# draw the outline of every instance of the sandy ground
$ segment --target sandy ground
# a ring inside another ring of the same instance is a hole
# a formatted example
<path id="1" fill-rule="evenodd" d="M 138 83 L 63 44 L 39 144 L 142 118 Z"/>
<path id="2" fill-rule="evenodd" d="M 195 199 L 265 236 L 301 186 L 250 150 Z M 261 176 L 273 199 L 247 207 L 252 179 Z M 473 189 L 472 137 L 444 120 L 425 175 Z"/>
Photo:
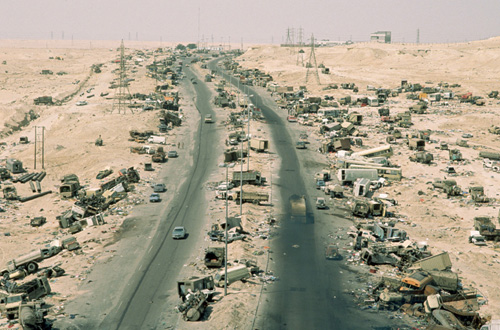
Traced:
<path id="1" fill-rule="evenodd" d="M 327 84 L 353 82 L 360 88 L 358 95 L 373 95 L 365 89 L 367 85 L 385 88 L 397 88 L 403 79 L 426 86 L 436 86 L 440 82 L 457 83 L 462 87 L 452 89 L 456 94 L 470 92 L 486 99 L 486 105 L 481 107 L 452 100 L 431 105 L 426 115 L 412 115 L 413 126 L 409 129 L 400 129 L 403 135 L 418 130 L 430 129 L 432 143 L 426 144 L 426 150 L 434 154 L 434 162 L 431 166 L 409 162 L 408 157 L 413 153 L 400 139 L 397 145 L 393 145 L 395 152 L 389 161 L 402 167 L 404 179 L 380 190 L 398 201 L 398 205 L 393 209 L 402 221 L 397 225 L 407 231 L 413 241 L 426 241 L 434 253 L 450 251 L 454 271 L 458 273 L 464 285 L 478 290 L 489 302 L 481 308 L 481 315 L 500 317 L 497 307 L 500 299 L 495 281 L 491 281 L 500 270 L 496 245 L 490 241 L 487 247 L 477 247 L 468 243 L 467 238 L 475 216 L 492 216 L 495 223 L 499 211 L 498 207 L 500 175 L 483 167 L 483 160 L 477 156 L 481 150 L 500 151 L 499 136 L 489 133 L 487 129 L 492 125 L 500 125 L 498 100 L 487 98 L 486 93 L 500 88 L 496 79 L 499 68 L 494 64 L 499 57 L 500 37 L 489 40 L 459 44 L 427 45 L 390 45 L 374 43 L 315 49 L 317 63 L 330 68 L 330 75 L 319 73 L 321 85 L 317 85 L 314 77 L 305 85 L 307 69 L 297 65 L 297 49 L 274 47 L 253 47 L 238 60 L 244 68 L 257 68 L 272 75 L 278 84 L 284 86 L 307 86 L 310 95 L 333 95 L 336 99 L 353 93 L 347 90 L 322 90 Z M 474 204 L 466 193 L 463 197 L 446 198 L 445 194 L 433 189 L 429 182 L 447 176 L 442 170 L 448 165 L 455 166 L 459 175 L 450 178 L 455 179 L 464 192 L 472 185 L 484 185 L 485 194 L 493 200 L 486 204 Z M 385 143 L 386 132 L 375 107 L 354 108 L 350 111 L 359 111 L 363 116 L 363 122 L 359 130 L 368 134 L 363 140 L 365 147 L 375 147 Z M 388 99 L 391 115 L 405 111 L 417 101 L 406 100 L 404 93 L 400 97 Z M 449 143 L 450 148 L 458 148 L 467 161 L 456 164 L 450 164 L 447 151 L 438 150 L 440 140 Z M 470 148 L 455 146 L 456 140 L 464 133 L 470 133 L 474 136 L 468 140 Z M 305 49 L 304 62 L 309 58 L 310 49 Z M 331 154 L 331 163 L 335 163 L 335 155 Z"/>
<path id="2" fill-rule="evenodd" d="M 101 183 L 95 177 L 100 170 L 109 168 L 115 171 L 133 166 L 139 170 L 142 179 L 126 199 L 114 205 L 105 215 L 106 225 L 90 227 L 75 235 L 83 249 L 76 253 L 66 251 L 42 263 L 41 267 L 59 264 L 68 275 L 50 280 L 53 294 L 45 299 L 52 307 L 49 317 L 65 317 L 64 306 L 66 301 L 77 298 L 81 293 L 79 283 L 85 280 L 97 260 L 108 260 L 118 253 L 111 245 L 120 230 L 120 225 L 135 205 L 146 203 L 153 183 L 159 172 L 143 172 L 144 162 L 150 162 L 150 156 L 131 153 L 129 149 L 140 144 L 129 141 L 129 130 L 156 130 L 158 123 L 157 112 L 127 111 L 119 113 L 112 100 L 115 90 L 108 88 L 112 80 L 117 78 L 118 64 L 111 62 L 119 58 L 119 42 L 107 43 L 92 42 L 91 48 L 82 43 L 71 45 L 61 42 L 27 42 L 3 41 L 0 53 L 2 88 L 0 92 L 0 135 L 1 139 L 0 164 L 12 157 L 22 161 L 27 172 L 42 170 L 40 148 L 37 154 L 37 168 L 34 170 L 35 140 L 34 126 L 44 127 L 44 166 L 47 176 L 42 182 L 42 190 L 53 190 L 52 194 L 24 203 L 0 200 L 0 205 L 7 211 L 0 214 L 0 230 L 5 236 L 1 244 L 1 263 L 21 254 L 43 246 L 64 235 L 65 231 L 59 228 L 56 216 L 71 207 L 75 200 L 60 199 L 57 193 L 62 175 L 76 173 L 84 187 L 96 187 Z M 230 295 L 215 305 L 203 323 L 187 323 L 180 320 L 176 328 L 220 329 L 221 323 L 233 328 L 250 323 L 256 307 L 258 294 L 262 288 L 260 278 L 255 278 L 245 283 L 235 283 L 228 288 Z M 229 261 L 234 264 L 243 258 L 256 260 L 261 268 L 266 269 L 268 252 L 267 239 L 269 233 L 266 218 L 272 214 L 271 204 L 259 206 L 246 203 L 243 207 L 242 227 L 250 233 L 245 242 L 237 241 L 230 244 Z M 155 80 L 146 77 L 145 65 L 152 61 L 151 51 L 156 48 L 156 44 L 126 43 L 126 55 L 141 49 L 147 53 L 144 62 L 127 65 L 128 78 L 133 78 L 129 89 L 131 93 L 148 93 L 154 90 Z M 213 223 L 225 221 L 225 201 L 215 200 L 214 185 L 224 180 L 225 170 L 220 168 L 207 185 L 207 197 L 210 201 L 207 213 L 206 231 Z M 279 161 L 268 154 L 256 154 L 252 152 L 251 169 L 259 170 L 271 181 L 273 172 L 279 168 Z M 204 247 L 221 244 L 210 242 L 207 236 L 205 241 L 200 243 L 199 252 L 181 273 L 187 276 L 208 272 L 202 262 Z M 193 118 L 188 117 L 188 123 L 167 133 L 167 149 L 176 149 L 176 145 L 189 130 Z M 67 103 L 59 106 L 35 106 L 32 99 L 47 95 L 57 100 L 73 95 Z M 222 136 L 226 137 L 229 132 L 223 123 L 231 110 L 216 108 L 218 121 L 214 124 L 226 131 Z M 251 125 L 251 134 L 266 138 L 265 125 L 257 121 Z M 36 216 L 47 216 L 47 224 L 39 228 L 29 227 L 29 219 Z M 28 196 L 32 194 L 28 185 L 15 184 L 19 195 Z M 189 110 L 183 115 L 198 116 L 190 100 L 180 101 Z M 229 203 L 230 216 L 239 214 L 239 208 L 233 201 Z M 91 72 L 92 65 L 103 63 L 102 72 L 98 74 Z M 105 145 L 97 148 L 93 143 L 100 134 Z M 40 118 L 31 121 L 26 119 L 30 109 Z M 27 136 L 31 142 L 27 145 L 18 143 L 20 136 Z M 192 65 L 202 77 L 209 72 Z M 76 101 L 88 101 L 87 106 L 75 106 Z M 54 75 L 42 75 L 41 70 L 52 70 Z M 257 190 L 271 192 L 269 184 Z M 106 98 L 98 96 L 104 92 L 110 92 Z M 165 165 L 152 164 L 157 169 Z M 208 85 L 213 89 L 215 82 Z M 166 314 L 176 314 L 173 310 Z M 8 323 L 0 323 L 1 328 Z"/>
<path id="3" fill-rule="evenodd" d="M 68 275 L 50 281 L 55 295 L 47 301 L 55 306 L 55 315 L 63 311 L 64 301 L 77 295 L 78 283 L 85 278 L 96 258 L 108 258 L 115 252 L 105 248 L 134 204 L 145 203 L 154 175 L 141 170 L 148 156 L 129 153 L 129 148 L 139 144 L 128 141 L 128 130 L 157 129 L 156 112 L 118 113 L 113 107 L 113 100 L 98 96 L 102 92 L 115 92 L 107 88 L 116 75 L 119 42 L 83 42 L 77 45 L 47 41 L 25 43 L 2 40 L 0 51 L 0 139 L 0 164 L 11 157 L 21 160 L 28 171 L 34 171 L 34 126 L 45 126 L 45 168 L 47 176 L 42 183 L 42 189 L 57 191 L 62 175 L 78 173 L 81 183 L 94 188 L 100 183 L 94 176 L 108 166 L 116 173 L 119 169 L 132 166 L 140 169 L 142 181 L 124 202 L 117 203 L 106 215 L 106 225 L 87 229 L 75 235 L 83 247 L 81 254 L 65 252 L 47 261 L 42 265 L 61 264 Z M 483 96 L 491 90 L 500 89 L 497 82 L 500 38 L 485 41 L 445 45 L 395 45 L 365 44 L 316 49 L 317 62 L 331 68 L 331 75 L 320 74 L 321 86 L 316 85 L 313 78 L 307 86 L 312 95 L 332 95 L 337 98 L 351 94 L 348 90 L 321 91 L 329 83 L 355 82 L 360 88 L 359 94 L 368 95 L 366 85 L 391 88 L 398 86 L 402 79 L 432 87 L 442 81 L 462 84 L 455 92 L 469 92 Z M 447 153 L 433 148 L 439 144 L 429 144 L 426 149 L 434 154 L 436 164 L 430 166 L 408 162 L 410 151 L 401 142 L 390 161 L 403 167 L 404 181 L 383 188 L 383 192 L 398 200 L 399 204 L 394 210 L 403 221 L 398 225 L 405 229 L 414 241 L 427 241 L 433 252 L 448 251 L 452 254 L 453 269 L 459 273 L 464 284 L 477 288 L 490 302 L 481 309 L 482 314 L 500 317 L 497 307 L 500 297 L 493 280 L 500 270 L 493 244 L 480 248 L 466 243 L 473 216 L 498 214 L 497 200 L 485 205 L 473 205 L 468 196 L 447 199 L 443 193 L 429 189 L 429 181 L 445 175 L 441 171 L 448 163 Z M 464 191 L 472 184 L 482 184 L 489 198 L 498 199 L 499 174 L 484 169 L 477 155 L 483 149 L 499 150 L 499 137 L 486 132 L 490 125 L 500 125 L 497 100 L 488 100 L 485 108 L 450 101 L 448 105 L 432 105 L 426 115 L 412 115 L 414 126 L 402 132 L 430 128 L 433 132 L 431 140 L 453 142 L 465 131 L 474 135 L 469 141 L 473 148 L 459 148 L 469 162 L 455 165 L 460 175 L 455 178 Z M 0 214 L 0 231 L 3 235 L 0 264 L 14 256 L 38 248 L 63 235 L 55 217 L 71 206 L 74 200 L 62 200 L 54 193 L 26 203 L 0 202 L 6 212 Z M 183 323 L 181 328 L 198 329 L 220 329 L 220 323 L 231 329 L 251 322 L 260 289 L 259 278 L 243 283 L 236 283 L 229 288 L 232 294 L 216 304 L 204 323 Z M 244 67 L 260 69 L 271 74 L 281 85 L 305 85 L 306 68 L 297 65 L 297 50 L 268 46 L 254 46 L 238 60 Z M 259 231 L 268 229 L 263 220 L 273 212 L 271 207 L 245 204 L 243 208 L 243 225 L 252 235 L 248 242 L 232 242 L 229 259 L 256 258 L 260 267 L 267 269 L 267 240 L 258 237 Z M 364 140 L 366 146 L 378 146 L 385 139 L 376 108 L 357 109 L 364 115 L 362 130 L 371 137 Z M 131 92 L 148 93 L 154 89 L 155 81 L 145 77 L 145 63 L 136 66 L 130 63 Z M 270 167 L 267 153 L 257 156 L 252 153 L 252 168 L 260 170 L 269 180 L 279 167 L 279 159 L 273 159 Z M 214 200 L 213 184 L 207 184 L 207 198 L 211 199 L 207 214 L 214 222 L 223 220 L 225 215 L 224 201 Z M 77 93 L 64 106 L 33 106 L 33 98 L 46 95 L 58 99 Z M 390 99 L 391 114 L 405 111 L 413 102 L 401 97 Z M 184 271 L 186 275 L 204 271 L 201 248 L 200 253 Z M 29 227 L 29 217 L 45 215 L 49 223 L 40 228 Z M 126 43 L 127 54 L 142 48 L 155 49 L 159 44 Z M 266 137 L 268 133 L 264 124 L 251 122 L 252 135 Z M 185 127 L 168 132 L 168 143 L 177 143 L 177 136 Z M 21 197 L 32 194 L 27 185 L 15 184 Z M 101 74 L 91 74 L 91 65 L 104 63 Z M 30 122 L 24 120 L 29 109 L 41 117 Z M 213 178 L 213 183 L 225 180 L 222 168 Z M 27 145 L 18 144 L 19 136 L 28 136 L 31 142 Z M 234 202 L 229 205 L 229 215 L 240 213 Z M 93 143 L 100 134 L 105 146 L 98 148 Z M 89 104 L 80 108 L 74 104 L 85 99 Z M 219 118 L 231 110 L 217 109 Z M 54 75 L 40 75 L 44 69 L 52 70 Z M 306 48 L 303 61 L 308 60 L 309 52 Z M 212 245 L 207 238 L 202 247 Z M 270 193 L 271 187 L 267 186 L 262 189 Z M 262 251 L 263 255 L 254 255 L 254 251 Z M 202 76 L 207 72 L 197 68 Z M 85 91 L 93 86 L 91 94 Z M 37 172 L 41 170 L 38 158 Z"/>
<path id="4" fill-rule="evenodd" d="M 2 143 L 0 151 L 0 164 L 4 165 L 7 158 L 14 158 L 22 161 L 27 172 L 42 171 L 42 155 L 39 143 L 37 150 L 37 166 L 34 170 L 35 140 L 34 126 L 44 127 L 44 170 L 48 174 L 42 182 L 42 191 L 51 190 L 52 194 L 24 203 L 0 200 L 0 206 L 6 211 L 0 214 L 0 230 L 2 237 L 0 263 L 4 264 L 7 260 L 50 243 L 53 239 L 63 237 L 67 231 L 60 229 L 56 217 L 73 206 L 75 199 L 61 199 L 57 193 L 63 175 L 74 173 L 78 175 L 82 186 L 89 188 L 98 187 L 104 180 L 96 179 L 97 172 L 106 168 L 112 169 L 115 177 L 120 169 L 134 167 L 139 170 L 141 180 L 125 200 L 113 205 L 105 214 L 106 225 L 89 227 L 75 236 L 83 248 L 76 252 L 64 251 L 55 257 L 43 262 L 40 266 L 60 265 L 68 275 L 49 280 L 54 294 L 45 300 L 53 306 L 52 315 L 63 312 L 65 300 L 74 298 L 78 290 L 78 283 L 86 278 L 95 259 L 112 257 L 114 251 L 106 247 L 113 242 L 115 234 L 133 206 L 147 202 L 158 171 L 144 172 L 144 162 L 151 162 L 151 156 L 131 153 L 129 148 L 142 145 L 129 140 L 129 130 L 158 130 L 158 112 L 126 109 L 120 112 L 113 99 L 116 89 L 109 89 L 109 85 L 117 76 L 118 64 L 111 62 L 119 58 L 119 42 L 108 43 L 104 48 L 87 49 L 69 48 L 44 48 L 40 43 L 24 45 L 35 48 L 18 48 L 19 44 L 3 41 L 0 55 L 2 87 L 0 91 L 0 138 Z M 152 50 L 156 48 L 150 44 L 143 62 L 128 62 L 128 78 L 135 79 L 130 84 L 130 93 L 153 93 L 156 81 L 146 76 L 145 64 L 152 61 Z M 59 106 L 37 106 L 32 103 L 35 97 L 48 95 L 57 100 L 75 94 L 68 102 Z M 178 137 L 190 128 L 186 126 L 173 129 L 166 134 L 167 141 L 166 150 L 177 149 Z M 45 216 L 48 223 L 37 229 L 29 225 L 30 217 Z M 20 196 L 29 196 L 33 193 L 27 184 L 14 184 Z M 30 122 L 24 119 L 31 109 L 40 117 Z M 91 65 L 102 64 L 102 73 L 91 73 Z M 18 144 L 19 136 L 28 136 L 30 144 Z M 105 143 L 102 147 L 95 147 L 94 142 L 100 135 Z M 76 101 L 86 100 L 89 105 L 75 106 Z M 54 75 L 41 75 L 41 70 L 52 70 Z M 135 50 L 126 48 L 125 54 L 136 55 Z M 104 92 L 110 93 L 105 98 L 99 95 Z M 153 162 L 153 167 L 157 169 L 162 166 Z"/>

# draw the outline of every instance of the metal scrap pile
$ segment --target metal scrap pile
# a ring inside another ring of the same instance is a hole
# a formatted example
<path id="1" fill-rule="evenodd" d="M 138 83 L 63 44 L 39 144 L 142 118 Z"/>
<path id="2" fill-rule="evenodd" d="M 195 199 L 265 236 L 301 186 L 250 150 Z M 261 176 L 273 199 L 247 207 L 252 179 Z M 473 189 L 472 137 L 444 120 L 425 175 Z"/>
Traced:
<path id="1" fill-rule="evenodd" d="M 207 301 L 207 295 L 199 290 L 194 292 L 190 292 L 185 296 L 185 301 L 176 306 L 176 311 L 182 314 L 184 320 L 189 321 L 198 321 L 202 316 L 208 304 Z"/>

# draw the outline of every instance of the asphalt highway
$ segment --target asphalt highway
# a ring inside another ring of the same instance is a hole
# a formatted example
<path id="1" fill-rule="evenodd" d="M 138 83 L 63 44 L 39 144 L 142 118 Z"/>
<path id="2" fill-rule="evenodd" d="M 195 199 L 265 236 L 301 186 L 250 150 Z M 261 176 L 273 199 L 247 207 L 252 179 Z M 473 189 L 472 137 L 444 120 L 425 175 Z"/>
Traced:
<path id="1" fill-rule="evenodd" d="M 209 174 L 217 165 L 219 138 L 216 125 L 205 124 L 200 119 L 198 126 L 189 128 L 195 131 L 194 139 L 187 142 L 193 145 L 192 155 L 184 155 L 181 149 L 179 159 L 170 159 L 163 171 L 165 181 L 173 187 L 163 194 L 174 194 L 170 203 L 145 204 L 137 206 L 123 224 L 121 230 L 121 236 L 116 244 L 117 255 L 103 264 L 97 264 L 80 290 L 86 292 L 76 301 L 66 305 L 66 312 L 74 316 L 55 322 L 54 329 L 156 329 L 161 324 L 175 325 L 180 318 L 173 308 L 179 301 L 176 290 L 176 284 L 181 270 L 195 252 L 196 244 L 204 235 L 203 230 L 207 205 L 203 186 Z M 183 95 L 183 97 L 194 97 L 196 107 L 202 120 L 206 113 L 216 117 L 210 105 L 212 96 L 208 88 L 188 67 L 184 67 L 185 76 L 184 81 L 188 90 L 192 88 L 194 95 Z M 172 240 L 172 229 L 177 226 L 187 227 L 188 239 Z"/>
<path id="2" fill-rule="evenodd" d="M 279 281 L 267 286 L 262 295 L 254 324 L 247 329 L 269 330 L 288 329 L 335 329 L 350 330 L 371 329 L 375 327 L 392 327 L 394 322 L 388 319 L 388 314 L 363 312 L 355 306 L 352 297 L 344 293 L 349 286 L 346 282 L 350 275 L 342 263 L 324 259 L 326 235 L 332 228 L 349 225 L 345 220 L 336 218 L 330 214 L 314 208 L 314 196 L 321 196 L 314 186 L 313 175 L 320 170 L 321 166 L 303 166 L 312 159 L 319 158 L 317 154 L 303 154 L 298 157 L 295 147 L 295 140 L 288 128 L 290 124 L 285 120 L 286 114 L 278 108 L 263 89 L 246 86 L 240 87 L 244 94 L 249 95 L 252 103 L 261 110 L 270 128 L 274 148 L 281 159 L 277 185 L 285 209 L 275 212 L 281 214 L 278 238 L 273 239 L 271 246 L 273 252 L 271 256 L 274 274 L 279 277 Z M 290 222 L 289 197 L 294 194 L 306 196 L 308 220 L 306 224 Z M 225 79 L 236 85 L 238 80 L 220 71 Z M 215 69 L 214 62 L 211 69 Z"/>
<path id="3" fill-rule="evenodd" d="M 159 315 L 166 313 L 165 304 L 167 293 L 176 287 L 176 282 L 180 270 L 192 254 L 197 237 L 202 237 L 201 224 L 204 219 L 206 205 L 203 186 L 208 176 L 209 169 L 215 168 L 218 154 L 214 149 L 215 145 L 212 141 L 218 141 L 217 132 L 214 125 L 204 125 L 201 119 L 195 142 L 196 146 L 194 153 L 194 167 L 192 172 L 174 200 L 162 226 L 159 227 L 151 245 L 151 252 L 146 257 L 143 270 L 137 273 L 134 283 L 124 294 L 122 299 L 125 303 L 123 304 L 103 322 L 103 328 L 130 329 L 147 329 L 157 327 Z M 207 114 L 215 115 L 210 106 L 210 93 L 206 85 L 202 83 L 188 68 L 183 68 L 186 75 L 186 81 L 197 81 L 193 85 L 196 92 L 196 106 L 202 118 Z M 172 229 L 176 226 L 185 226 L 189 234 L 188 238 L 184 240 L 173 240 L 171 236 Z"/>

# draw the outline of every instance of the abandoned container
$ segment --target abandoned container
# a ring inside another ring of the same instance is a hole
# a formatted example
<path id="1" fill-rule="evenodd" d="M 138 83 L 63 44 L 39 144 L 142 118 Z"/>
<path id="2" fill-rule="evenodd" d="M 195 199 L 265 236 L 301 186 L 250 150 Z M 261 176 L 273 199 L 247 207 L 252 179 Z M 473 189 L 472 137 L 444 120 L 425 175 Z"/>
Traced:
<path id="1" fill-rule="evenodd" d="M 13 174 L 21 173 L 24 172 L 23 166 L 21 161 L 12 158 L 8 158 L 6 162 L 6 168 Z"/>

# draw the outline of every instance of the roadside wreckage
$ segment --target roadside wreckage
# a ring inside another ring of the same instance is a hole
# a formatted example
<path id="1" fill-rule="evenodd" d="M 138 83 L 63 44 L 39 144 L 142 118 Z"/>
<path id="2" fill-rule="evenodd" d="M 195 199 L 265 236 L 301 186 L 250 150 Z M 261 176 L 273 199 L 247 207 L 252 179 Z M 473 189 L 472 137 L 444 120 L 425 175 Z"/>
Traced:
<path id="1" fill-rule="evenodd" d="M 110 205 L 115 203 L 127 196 L 127 192 L 131 189 L 130 184 L 139 182 L 140 178 L 139 173 L 132 167 L 118 171 L 118 176 L 110 178 L 101 184 L 99 188 L 81 190 L 78 178 L 75 174 L 65 176 L 62 182 L 67 182 L 66 187 L 61 194 L 67 193 L 67 197 L 76 195 L 77 199 L 71 210 L 67 210 L 60 215 L 56 217 L 61 228 L 69 228 L 79 222 L 81 226 L 87 226 L 100 225 L 104 223 L 104 219 L 101 213 L 108 209 Z"/>

